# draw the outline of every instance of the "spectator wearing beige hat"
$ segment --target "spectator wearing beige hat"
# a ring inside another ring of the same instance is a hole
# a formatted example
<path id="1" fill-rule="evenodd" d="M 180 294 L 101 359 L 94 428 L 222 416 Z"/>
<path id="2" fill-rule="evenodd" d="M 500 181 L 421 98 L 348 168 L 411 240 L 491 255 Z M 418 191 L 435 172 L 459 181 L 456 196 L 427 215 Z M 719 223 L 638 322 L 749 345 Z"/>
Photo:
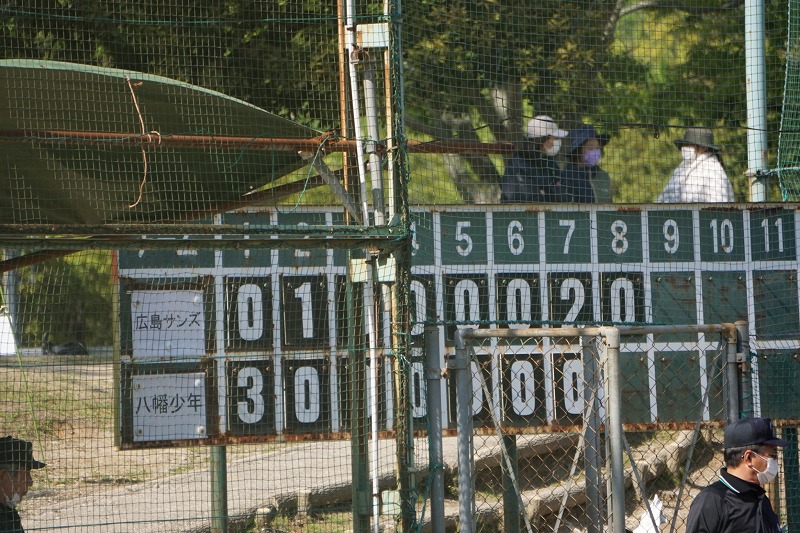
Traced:
<path id="1" fill-rule="evenodd" d="M 714 143 L 714 136 L 711 129 L 694 127 L 687 128 L 682 139 L 674 141 L 675 146 L 681 151 L 683 161 L 673 172 L 671 178 L 657 199 L 657 203 L 700 203 L 734 202 L 734 192 L 723 167 L 719 153 L 719 149 Z"/>
<path id="2" fill-rule="evenodd" d="M 568 136 L 568 131 L 560 129 L 555 121 L 549 116 L 539 115 L 529 121 L 526 130 L 527 139 L 522 148 L 513 156 L 507 160 L 505 173 L 501 185 L 501 202 L 506 203 L 523 203 L 564 202 L 564 197 L 561 182 L 562 177 L 560 168 L 555 159 L 561 147 L 562 140 Z"/>

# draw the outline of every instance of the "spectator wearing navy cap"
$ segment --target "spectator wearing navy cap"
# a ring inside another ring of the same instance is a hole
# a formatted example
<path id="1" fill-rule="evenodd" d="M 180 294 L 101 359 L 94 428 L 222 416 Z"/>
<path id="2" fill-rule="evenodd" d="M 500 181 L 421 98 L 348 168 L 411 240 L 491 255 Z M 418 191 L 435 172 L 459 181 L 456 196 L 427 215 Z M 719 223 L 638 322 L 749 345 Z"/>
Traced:
<path id="1" fill-rule="evenodd" d="M 32 484 L 31 470 L 44 468 L 45 464 L 34 459 L 31 442 L 9 436 L 0 438 L 0 533 L 24 533 L 19 513 L 16 508 Z"/>
<path id="2" fill-rule="evenodd" d="M 778 518 L 774 511 L 763 487 L 774 480 L 778 472 L 777 448 L 789 445 L 787 441 L 774 437 L 770 418 L 747 418 L 734 421 L 726 425 L 724 435 L 724 461 L 726 466 L 721 469 L 718 481 L 704 488 L 692 502 L 687 520 L 686 533 L 777 533 L 781 531 Z"/>
<path id="3" fill-rule="evenodd" d="M 610 177 L 607 172 L 600 167 L 603 149 L 610 139 L 607 135 L 598 134 L 592 125 L 583 125 L 570 131 L 569 137 L 571 142 L 568 154 L 568 163 L 564 170 L 562 183 L 567 200 L 578 203 L 596 203 L 607 204 L 612 202 L 613 196 Z"/>

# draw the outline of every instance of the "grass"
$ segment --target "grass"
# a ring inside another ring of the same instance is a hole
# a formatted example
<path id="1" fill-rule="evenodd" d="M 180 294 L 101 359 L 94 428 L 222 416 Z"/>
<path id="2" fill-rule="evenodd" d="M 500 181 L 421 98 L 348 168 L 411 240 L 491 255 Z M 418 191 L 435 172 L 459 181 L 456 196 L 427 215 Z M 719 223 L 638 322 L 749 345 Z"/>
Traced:
<path id="1" fill-rule="evenodd" d="M 101 377 L 94 383 L 86 383 L 80 375 L 87 372 L 111 373 L 111 363 L 104 363 L 105 367 L 87 361 L 86 366 L 78 367 L 38 357 L 35 362 L 20 359 L 15 361 L 16 365 L 0 367 L 0 403 L 7 407 L 0 411 L 0 426 L 22 436 L 57 437 L 64 431 L 73 428 L 77 424 L 95 428 L 110 427 L 113 420 L 113 392 L 111 379 Z"/>

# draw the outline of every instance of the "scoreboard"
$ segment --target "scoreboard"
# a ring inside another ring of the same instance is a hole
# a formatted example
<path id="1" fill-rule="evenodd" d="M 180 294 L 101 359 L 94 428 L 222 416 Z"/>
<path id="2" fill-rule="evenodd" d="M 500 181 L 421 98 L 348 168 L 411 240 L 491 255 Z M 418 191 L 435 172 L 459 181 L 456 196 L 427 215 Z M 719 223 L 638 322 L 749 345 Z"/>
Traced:
<path id="1" fill-rule="evenodd" d="M 440 324 L 442 354 L 451 352 L 457 327 L 499 328 L 601 324 L 706 324 L 747 320 L 753 349 L 771 356 L 755 376 L 770 376 L 770 386 L 793 391 L 800 385 L 799 371 L 781 372 L 778 365 L 795 360 L 800 344 L 798 268 L 799 220 L 793 204 L 719 207 L 691 206 L 479 206 L 452 208 L 418 208 L 412 212 L 411 329 L 411 402 L 415 423 L 423 430 L 426 413 L 422 346 L 425 322 Z M 123 447 L 208 439 L 336 438 L 350 429 L 346 299 L 348 274 L 346 250 L 340 248 L 201 250 L 176 248 L 119 251 L 120 429 Z M 494 341 L 476 350 L 473 412 L 476 424 L 490 426 L 492 415 L 518 427 L 579 423 L 583 403 L 581 349 L 574 343 L 533 344 Z M 722 384 L 709 353 L 718 351 L 717 340 L 696 334 L 691 338 L 631 339 L 622 352 L 626 421 L 641 423 L 711 419 L 720 412 L 719 398 L 702 401 L 705 391 L 718 391 Z M 224 225 L 343 225 L 341 212 L 321 208 L 225 214 L 220 219 Z M 380 357 L 378 397 L 381 430 L 392 431 L 395 414 L 393 368 Z M 390 315 L 384 310 L 378 319 L 378 350 L 391 349 Z M 765 397 L 758 407 L 767 415 L 782 408 Z M 448 423 L 454 425 L 452 387 L 447 387 L 443 399 L 450 404 Z M 672 386 L 685 391 L 680 403 L 672 399 Z"/>

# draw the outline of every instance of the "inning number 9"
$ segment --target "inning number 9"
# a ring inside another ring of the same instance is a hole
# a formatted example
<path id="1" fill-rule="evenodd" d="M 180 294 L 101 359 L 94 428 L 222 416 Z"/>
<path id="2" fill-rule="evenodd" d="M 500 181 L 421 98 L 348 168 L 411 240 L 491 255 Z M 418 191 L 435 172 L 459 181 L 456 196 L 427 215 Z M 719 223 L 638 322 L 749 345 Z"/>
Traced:
<path id="1" fill-rule="evenodd" d="M 665 251 L 671 254 L 677 252 L 680 242 L 679 233 L 679 229 L 676 221 L 672 219 L 669 219 L 664 222 L 662 230 L 663 230 L 663 235 L 665 239 L 664 246 Z"/>

